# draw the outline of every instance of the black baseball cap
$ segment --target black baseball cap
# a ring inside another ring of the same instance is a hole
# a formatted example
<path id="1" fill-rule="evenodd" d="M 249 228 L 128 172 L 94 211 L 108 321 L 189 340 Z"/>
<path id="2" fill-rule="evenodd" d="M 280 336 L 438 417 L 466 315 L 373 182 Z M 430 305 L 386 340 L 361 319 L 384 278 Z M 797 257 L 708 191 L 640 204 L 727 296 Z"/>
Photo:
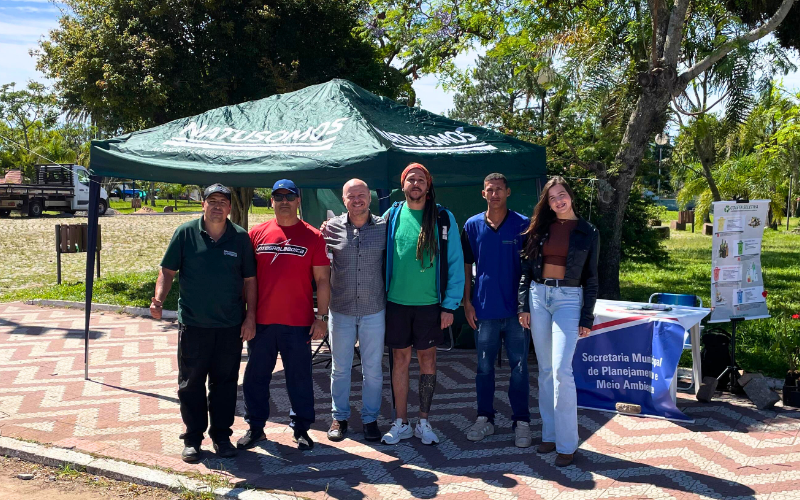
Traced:
<path id="1" fill-rule="evenodd" d="M 210 195 L 215 193 L 219 193 L 223 195 L 231 202 L 231 192 L 228 188 L 221 184 L 217 183 L 207 187 L 204 192 L 203 199 L 207 199 Z"/>

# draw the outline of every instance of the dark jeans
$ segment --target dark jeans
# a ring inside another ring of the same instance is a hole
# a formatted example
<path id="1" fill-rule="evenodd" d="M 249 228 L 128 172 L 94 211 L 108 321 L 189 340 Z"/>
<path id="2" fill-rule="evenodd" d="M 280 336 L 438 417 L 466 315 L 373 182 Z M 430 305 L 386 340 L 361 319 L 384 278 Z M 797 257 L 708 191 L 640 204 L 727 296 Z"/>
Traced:
<path id="1" fill-rule="evenodd" d="M 234 422 L 237 394 L 238 377 L 242 351 L 241 326 L 222 328 L 201 328 L 180 324 L 178 348 L 179 382 L 178 394 L 182 418 L 187 430 L 181 437 L 187 445 L 198 446 L 203 439 L 203 435 L 207 428 L 210 438 L 215 442 L 229 438 L 232 433 L 231 427 Z M 208 382 L 208 394 L 206 394 L 206 382 Z"/>
<path id="2" fill-rule="evenodd" d="M 530 336 L 519 323 L 517 316 L 500 319 L 478 321 L 478 328 L 475 332 L 475 340 L 478 362 L 476 377 L 476 386 L 478 409 L 478 416 L 486 416 L 493 422 L 495 411 L 493 406 L 495 390 L 495 363 L 500 347 L 501 339 L 505 339 L 506 352 L 511 370 L 511 374 L 508 395 L 513 414 L 511 420 L 530 422 L 529 395 L 528 355 L 530 342 Z"/>
<path id="3" fill-rule="evenodd" d="M 257 324 L 255 337 L 248 342 L 249 359 L 245 371 L 243 386 L 245 405 L 245 419 L 252 429 L 262 429 L 269 417 L 270 385 L 278 354 L 280 354 L 283 364 L 287 390 L 292 410 L 292 426 L 299 431 L 307 431 L 315 420 L 314 395 L 312 376 L 310 327 L 299 327 L 275 324 L 267 325 Z"/>

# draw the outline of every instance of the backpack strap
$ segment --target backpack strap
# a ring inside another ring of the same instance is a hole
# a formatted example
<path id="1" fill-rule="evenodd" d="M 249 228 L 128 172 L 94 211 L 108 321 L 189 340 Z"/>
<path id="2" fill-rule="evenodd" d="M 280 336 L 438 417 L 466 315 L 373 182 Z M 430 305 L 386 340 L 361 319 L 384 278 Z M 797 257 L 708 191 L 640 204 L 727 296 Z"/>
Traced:
<path id="1" fill-rule="evenodd" d="M 448 248 L 448 239 L 450 236 L 450 219 L 448 210 L 444 207 L 437 204 L 438 215 L 437 220 L 438 233 L 439 237 L 438 247 L 440 295 L 440 301 L 444 301 L 449 273 Z"/>

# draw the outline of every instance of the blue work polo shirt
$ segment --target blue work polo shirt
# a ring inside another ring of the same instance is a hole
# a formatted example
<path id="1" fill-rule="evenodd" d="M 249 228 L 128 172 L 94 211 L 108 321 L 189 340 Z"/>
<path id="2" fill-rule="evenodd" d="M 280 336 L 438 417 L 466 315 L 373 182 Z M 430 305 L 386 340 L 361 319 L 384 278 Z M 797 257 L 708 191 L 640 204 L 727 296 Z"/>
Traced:
<path id="1" fill-rule="evenodd" d="M 524 241 L 522 234 L 528 227 L 530 219 L 510 209 L 503 221 L 496 230 L 489 224 L 485 213 L 477 214 L 466 221 L 462 235 L 462 242 L 465 264 L 475 264 L 476 272 L 474 284 L 472 288 L 471 301 L 479 320 L 503 319 L 517 315 L 517 294 L 521 273 L 520 254 Z"/>

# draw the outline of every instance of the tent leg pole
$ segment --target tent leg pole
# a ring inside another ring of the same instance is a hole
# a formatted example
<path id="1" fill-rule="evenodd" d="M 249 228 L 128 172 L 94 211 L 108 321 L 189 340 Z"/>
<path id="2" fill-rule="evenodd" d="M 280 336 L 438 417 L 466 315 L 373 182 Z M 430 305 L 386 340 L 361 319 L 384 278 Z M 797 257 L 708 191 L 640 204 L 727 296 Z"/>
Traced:
<path id="1" fill-rule="evenodd" d="M 85 344 L 84 348 L 85 374 L 85 380 L 89 380 L 89 338 L 94 277 L 95 257 L 97 253 L 98 213 L 98 208 L 100 192 L 100 176 L 90 176 L 88 216 L 88 241 L 86 269 L 86 292 L 85 315 L 85 327 L 84 336 Z"/>
<path id="2" fill-rule="evenodd" d="M 391 205 L 391 201 L 389 198 L 391 193 L 389 189 L 377 189 L 376 192 L 378 196 L 379 200 L 379 205 L 380 215 L 382 215 L 389 209 Z"/>
<path id="3" fill-rule="evenodd" d="M 61 237 L 60 224 L 56 224 L 55 227 L 56 252 L 57 254 L 57 284 L 60 285 L 62 280 L 61 271 Z"/>
<path id="4" fill-rule="evenodd" d="M 396 420 L 396 407 L 393 382 L 393 349 L 388 347 L 390 387 L 392 402 L 392 421 Z M 376 192 L 379 199 L 379 209 L 382 216 L 390 207 L 390 189 L 377 189 Z"/>

